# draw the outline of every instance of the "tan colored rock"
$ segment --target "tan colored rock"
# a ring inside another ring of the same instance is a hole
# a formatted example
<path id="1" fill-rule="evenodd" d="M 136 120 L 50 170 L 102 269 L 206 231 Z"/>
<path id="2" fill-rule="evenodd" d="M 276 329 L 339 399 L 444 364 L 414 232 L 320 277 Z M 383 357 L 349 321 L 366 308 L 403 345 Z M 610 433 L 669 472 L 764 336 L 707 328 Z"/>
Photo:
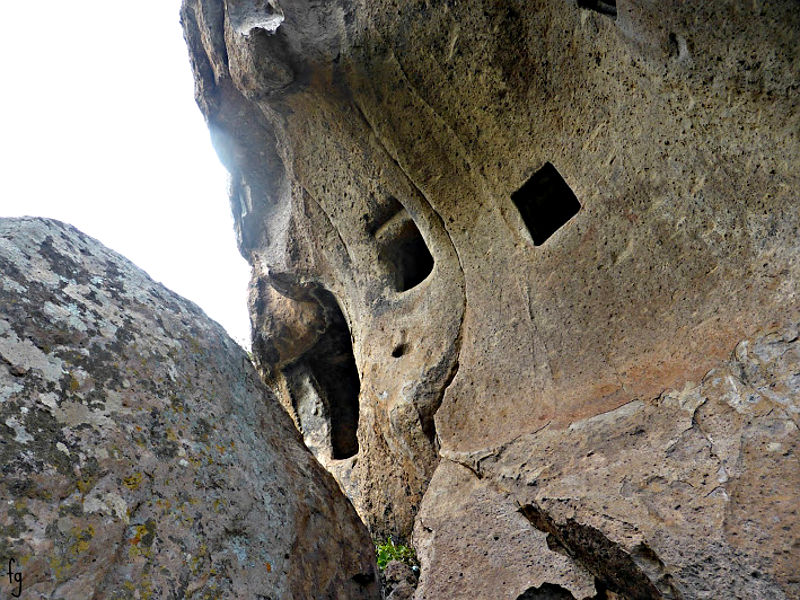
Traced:
<path id="1" fill-rule="evenodd" d="M 422 507 L 414 539 L 431 541 L 418 546 L 423 564 L 422 599 L 448 583 L 454 561 L 464 559 L 463 541 L 475 536 L 452 533 L 466 523 L 489 522 L 487 517 L 471 517 L 461 506 L 466 502 L 469 511 L 481 510 L 482 502 L 464 500 L 474 488 L 496 489 L 491 507 L 516 508 L 516 518 L 525 518 L 547 540 L 537 548 L 529 542 L 524 548 L 540 560 L 553 550 L 574 569 L 582 569 L 625 598 L 799 598 L 800 582 L 797 577 L 800 524 L 796 499 L 800 481 L 797 381 L 800 365 L 797 325 L 740 343 L 732 359 L 709 372 L 704 379 L 646 402 L 636 401 L 604 414 L 573 422 L 566 430 L 550 427 L 520 437 L 489 452 L 450 454 L 438 469 Z M 560 570 L 534 563 L 518 572 L 543 575 L 546 581 L 569 590 L 574 598 L 586 598 L 556 578 Z M 481 559 L 479 551 L 469 562 L 477 573 L 492 573 L 493 552 Z M 450 592 L 452 598 L 470 597 L 467 585 Z M 452 475 L 451 460 L 463 465 L 460 478 Z M 426 514 L 443 515 L 431 524 Z M 491 549 L 490 543 L 478 544 L 480 549 Z"/>
<path id="2" fill-rule="evenodd" d="M 531 527 L 508 492 L 497 488 L 491 481 L 479 478 L 466 467 L 445 459 L 437 470 L 416 522 L 414 542 L 421 559 L 421 575 L 417 599 L 424 600 L 442 598 L 491 598 L 500 593 L 509 598 L 516 598 L 531 588 L 540 588 L 545 585 L 559 586 L 578 599 L 596 596 L 594 577 L 564 554 L 548 549 L 547 534 Z"/>
<path id="3" fill-rule="evenodd" d="M 537 1 L 479 2 L 443 0 L 316 3 L 309 0 L 280 0 L 260 8 L 240 0 L 184 0 L 183 17 L 197 82 L 197 94 L 219 153 L 233 175 L 232 203 L 241 250 L 255 268 L 251 302 L 256 360 L 320 459 L 337 479 L 375 535 L 409 535 L 428 516 L 448 531 L 435 540 L 418 533 L 418 544 L 453 549 L 426 557 L 418 593 L 467 597 L 471 587 L 448 577 L 468 539 L 457 534 L 458 514 L 473 514 L 472 533 L 512 527 L 519 518 L 515 501 L 534 508 L 530 519 L 561 533 L 575 513 L 580 547 L 617 549 L 601 568 L 585 558 L 575 564 L 599 580 L 593 593 L 521 565 L 512 577 L 479 582 L 499 597 L 569 593 L 637 595 L 609 574 L 616 564 L 653 597 L 720 597 L 763 593 L 797 598 L 790 570 L 800 571 L 793 552 L 766 568 L 763 557 L 793 546 L 792 509 L 778 500 L 774 526 L 759 525 L 760 547 L 736 545 L 719 527 L 745 537 L 751 521 L 743 508 L 720 521 L 725 500 L 710 495 L 690 525 L 638 510 L 635 536 L 594 504 L 588 486 L 600 485 L 610 507 L 627 508 L 622 466 L 606 483 L 596 479 L 592 460 L 570 463 L 576 485 L 560 510 L 503 482 L 558 461 L 579 461 L 571 449 L 576 427 L 630 427 L 648 432 L 634 451 L 666 481 L 659 429 L 677 434 L 688 413 L 670 406 L 664 391 L 712 385 L 708 372 L 725 368 L 742 339 L 754 343 L 800 319 L 798 296 L 800 263 L 800 106 L 797 101 L 800 14 L 794 1 L 748 2 Z M 783 489 L 791 459 L 762 474 L 772 455 L 758 443 L 742 460 L 742 491 Z M 313 372 L 327 352 L 352 359 L 347 393 Z M 688 486 L 710 485 L 713 462 L 700 447 L 682 459 Z M 466 463 L 479 456 L 498 468 L 486 473 L 476 493 L 449 462 Z M 680 493 L 658 488 L 659 503 L 694 507 Z M 747 438 L 748 420 L 726 420 L 729 439 Z M 523 552 L 551 558 L 557 535 L 546 554 L 532 537 Z M 336 451 L 338 435 L 355 427 L 344 452 Z M 785 397 L 794 403 L 799 383 L 789 378 Z M 516 463 L 502 462 L 512 446 L 521 452 Z M 606 442 L 585 440 L 586 454 Z M 270 23 L 244 31 L 240 23 Z M 652 539 L 663 528 L 664 548 Z"/>
<path id="4" fill-rule="evenodd" d="M 0 558 L 15 560 L 14 570 L 22 573 L 23 598 L 342 598 L 378 598 L 372 542 L 350 504 L 303 446 L 288 416 L 259 380 L 242 349 L 194 305 L 156 283 L 128 261 L 69 226 L 54 221 L 27 219 L 0 219 L 0 465 Z"/>

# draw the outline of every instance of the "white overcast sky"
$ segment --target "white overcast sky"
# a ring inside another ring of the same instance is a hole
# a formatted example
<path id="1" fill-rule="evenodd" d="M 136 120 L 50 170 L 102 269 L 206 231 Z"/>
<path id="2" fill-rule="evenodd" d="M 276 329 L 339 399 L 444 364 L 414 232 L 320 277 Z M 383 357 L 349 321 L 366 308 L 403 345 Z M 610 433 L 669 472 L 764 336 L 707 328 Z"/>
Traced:
<path id="1" fill-rule="evenodd" d="M 155 279 L 201 306 L 209 316 L 221 323 L 236 340 L 250 347 L 246 295 L 249 269 L 237 250 L 227 195 L 227 173 L 212 150 L 206 126 L 194 102 L 192 76 L 179 22 L 179 0 L 83 0 L 78 2 L 39 0 L 35 1 L 3 1 L 0 22 L 0 216 L 40 215 L 66 221 L 133 261 Z"/>

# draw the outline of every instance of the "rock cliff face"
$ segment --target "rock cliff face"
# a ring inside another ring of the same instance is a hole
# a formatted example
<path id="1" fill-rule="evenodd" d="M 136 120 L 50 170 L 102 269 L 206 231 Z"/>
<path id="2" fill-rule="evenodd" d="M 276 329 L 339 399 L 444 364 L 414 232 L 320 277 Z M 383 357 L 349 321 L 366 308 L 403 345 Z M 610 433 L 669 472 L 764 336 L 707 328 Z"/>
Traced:
<path id="1" fill-rule="evenodd" d="M 559 586 L 568 598 L 603 598 L 598 592 L 610 589 L 627 598 L 800 598 L 800 579 L 797 575 L 800 545 L 797 493 L 800 486 L 799 436 L 800 332 L 796 326 L 738 344 L 731 360 L 721 363 L 701 380 L 645 401 L 637 400 L 605 414 L 574 421 L 565 431 L 550 427 L 524 435 L 487 451 L 445 454 L 417 520 L 415 539 L 424 561 L 419 598 L 492 598 L 492 589 L 502 581 L 511 592 L 509 598 L 546 584 Z"/>
<path id="2" fill-rule="evenodd" d="M 67 225 L 40 219 L 0 219 L 0 487 L 0 557 L 22 576 L 23 598 L 360 598 L 378 598 L 372 542 L 355 512 L 330 477 L 303 446 L 294 426 L 272 394 L 263 387 L 243 350 L 195 306 L 154 282 L 129 262 Z M 18 591 L 4 582 L 1 595 Z"/>
<path id="3" fill-rule="evenodd" d="M 375 535 L 414 536 L 423 561 L 418 598 L 614 597 L 637 598 L 800 597 L 798 537 L 791 499 L 800 484 L 797 457 L 797 358 L 800 156 L 800 15 L 795 1 L 460 1 L 184 0 L 182 15 L 195 73 L 198 99 L 221 157 L 232 174 L 232 204 L 241 251 L 254 267 L 250 301 L 256 361 L 319 459 L 335 476 Z"/>

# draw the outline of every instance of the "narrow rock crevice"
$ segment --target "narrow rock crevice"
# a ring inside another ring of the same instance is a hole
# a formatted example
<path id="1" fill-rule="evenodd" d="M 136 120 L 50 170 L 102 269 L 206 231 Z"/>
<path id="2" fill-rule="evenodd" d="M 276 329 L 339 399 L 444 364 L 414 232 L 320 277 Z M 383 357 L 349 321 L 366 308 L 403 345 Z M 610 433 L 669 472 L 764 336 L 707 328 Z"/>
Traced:
<path id="1" fill-rule="evenodd" d="M 324 323 L 320 324 L 322 331 L 316 343 L 306 352 L 283 370 L 294 410 L 307 444 L 314 452 L 336 460 L 349 458 L 358 453 L 359 446 L 357 436 L 359 413 L 360 380 L 353 352 L 351 335 L 344 315 L 334 295 L 323 287 L 317 287 L 312 294 L 323 309 Z"/>
<path id="2" fill-rule="evenodd" d="M 599 13 L 616 19 L 617 15 L 617 5 L 616 0 L 577 0 L 577 3 L 580 8 L 592 10 Z"/>
<path id="3" fill-rule="evenodd" d="M 637 545 L 631 553 L 627 552 L 597 529 L 569 518 L 563 523 L 558 523 L 544 510 L 534 504 L 528 504 L 520 507 L 520 513 L 537 529 L 548 534 L 548 547 L 562 547 L 565 553 L 585 568 L 610 590 L 629 600 L 682 600 L 682 596 L 672 583 L 670 574 L 666 572 L 665 566 L 653 550 L 643 543 Z"/>

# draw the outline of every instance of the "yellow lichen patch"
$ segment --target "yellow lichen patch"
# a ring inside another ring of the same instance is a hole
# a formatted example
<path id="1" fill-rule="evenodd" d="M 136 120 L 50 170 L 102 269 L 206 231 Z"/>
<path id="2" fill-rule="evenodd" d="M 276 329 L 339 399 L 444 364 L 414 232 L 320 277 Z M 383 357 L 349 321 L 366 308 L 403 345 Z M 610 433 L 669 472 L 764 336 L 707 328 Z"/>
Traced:
<path id="1" fill-rule="evenodd" d="M 202 556 L 192 556 L 190 563 L 190 568 L 193 574 L 197 574 L 201 570 L 202 564 Z"/>
<path id="2" fill-rule="evenodd" d="M 138 544 L 143 536 L 145 536 L 148 532 L 148 528 L 143 523 L 142 525 L 138 525 L 134 527 L 135 534 L 133 539 L 132 537 L 131 543 Z"/>
<path id="3" fill-rule="evenodd" d="M 137 583 L 138 585 L 131 581 L 125 581 L 122 586 L 129 592 L 131 592 L 133 596 L 142 600 L 149 600 L 152 596 L 152 583 L 147 579 L 143 579 Z"/>
<path id="4" fill-rule="evenodd" d="M 57 556 L 52 556 L 49 561 L 49 565 L 52 573 L 55 579 L 58 581 L 64 580 L 63 579 L 66 574 L 65 571 L 71 566 L 67 563 L 62 562 L 61 558 Z"/>
<path id="5" fill-rule="evenodd" d="M 152 555 L 152 551 L 150 547 L 142 544 L 142 538 L 148 534 L 146 527 L 142 526 L 139 526 L 133 538 L 129 539 L 130 547 L 128 553 L 129 558 L 133 559 L 138 556 L 143 556 L 149 559 Z"/>
<path id="6" fill-rule="evenodd" d="M 143 475 L 138 472 L 128 476 L 123 479 L 123 484 L 131 490 L 135 490 L 139 488 L 141 484 L 143 479 Z"/>
<path id="7" fill-rule="evenodd" d="M 79 382 L 71 372 L 70 374 L 70 378 L 69 387 L 71 392 L 75 392 L 76 391 L 80 388 L 80 384 Z"/>
<path id="8" fill-rule="evenodd" d="M 152 553 L 151 547 L 155 541 L 156 529 L 156 525 L 154 519 L 149 519 L 143 524 L 134 525 L 132 535 L 129 541 L 130 546 L 129 551 L 129 557 L 141 556 L 150 557 Z"/>
<path id="9" fill-rule="evenodd" d="M 209 587 L 209 591 L 203 596 L 203 600 L 219 600 L 223 597 L 218 590 L 218 586 L 216 583 L 212 583 Z"/>
<path id="10" fill-rule="evenodd" d="M 78 555 L 87 552 L 90 546 L 89 542 L 95 535 L 94 526 L 90 525 L 84 529 L 77 528 L 73 528 L 71 535 L 75 538 L 75 542 L 69 547 L 69 552 L 74 555 Z"/>
<path id="11" fill-rule="evenodd" d="M 81 494 L 85 495 L 93 488 L 97 481 L 97 476 L 91 476 L 87 477 L 78 479 L 76 484 L 77 488 Z"/>

